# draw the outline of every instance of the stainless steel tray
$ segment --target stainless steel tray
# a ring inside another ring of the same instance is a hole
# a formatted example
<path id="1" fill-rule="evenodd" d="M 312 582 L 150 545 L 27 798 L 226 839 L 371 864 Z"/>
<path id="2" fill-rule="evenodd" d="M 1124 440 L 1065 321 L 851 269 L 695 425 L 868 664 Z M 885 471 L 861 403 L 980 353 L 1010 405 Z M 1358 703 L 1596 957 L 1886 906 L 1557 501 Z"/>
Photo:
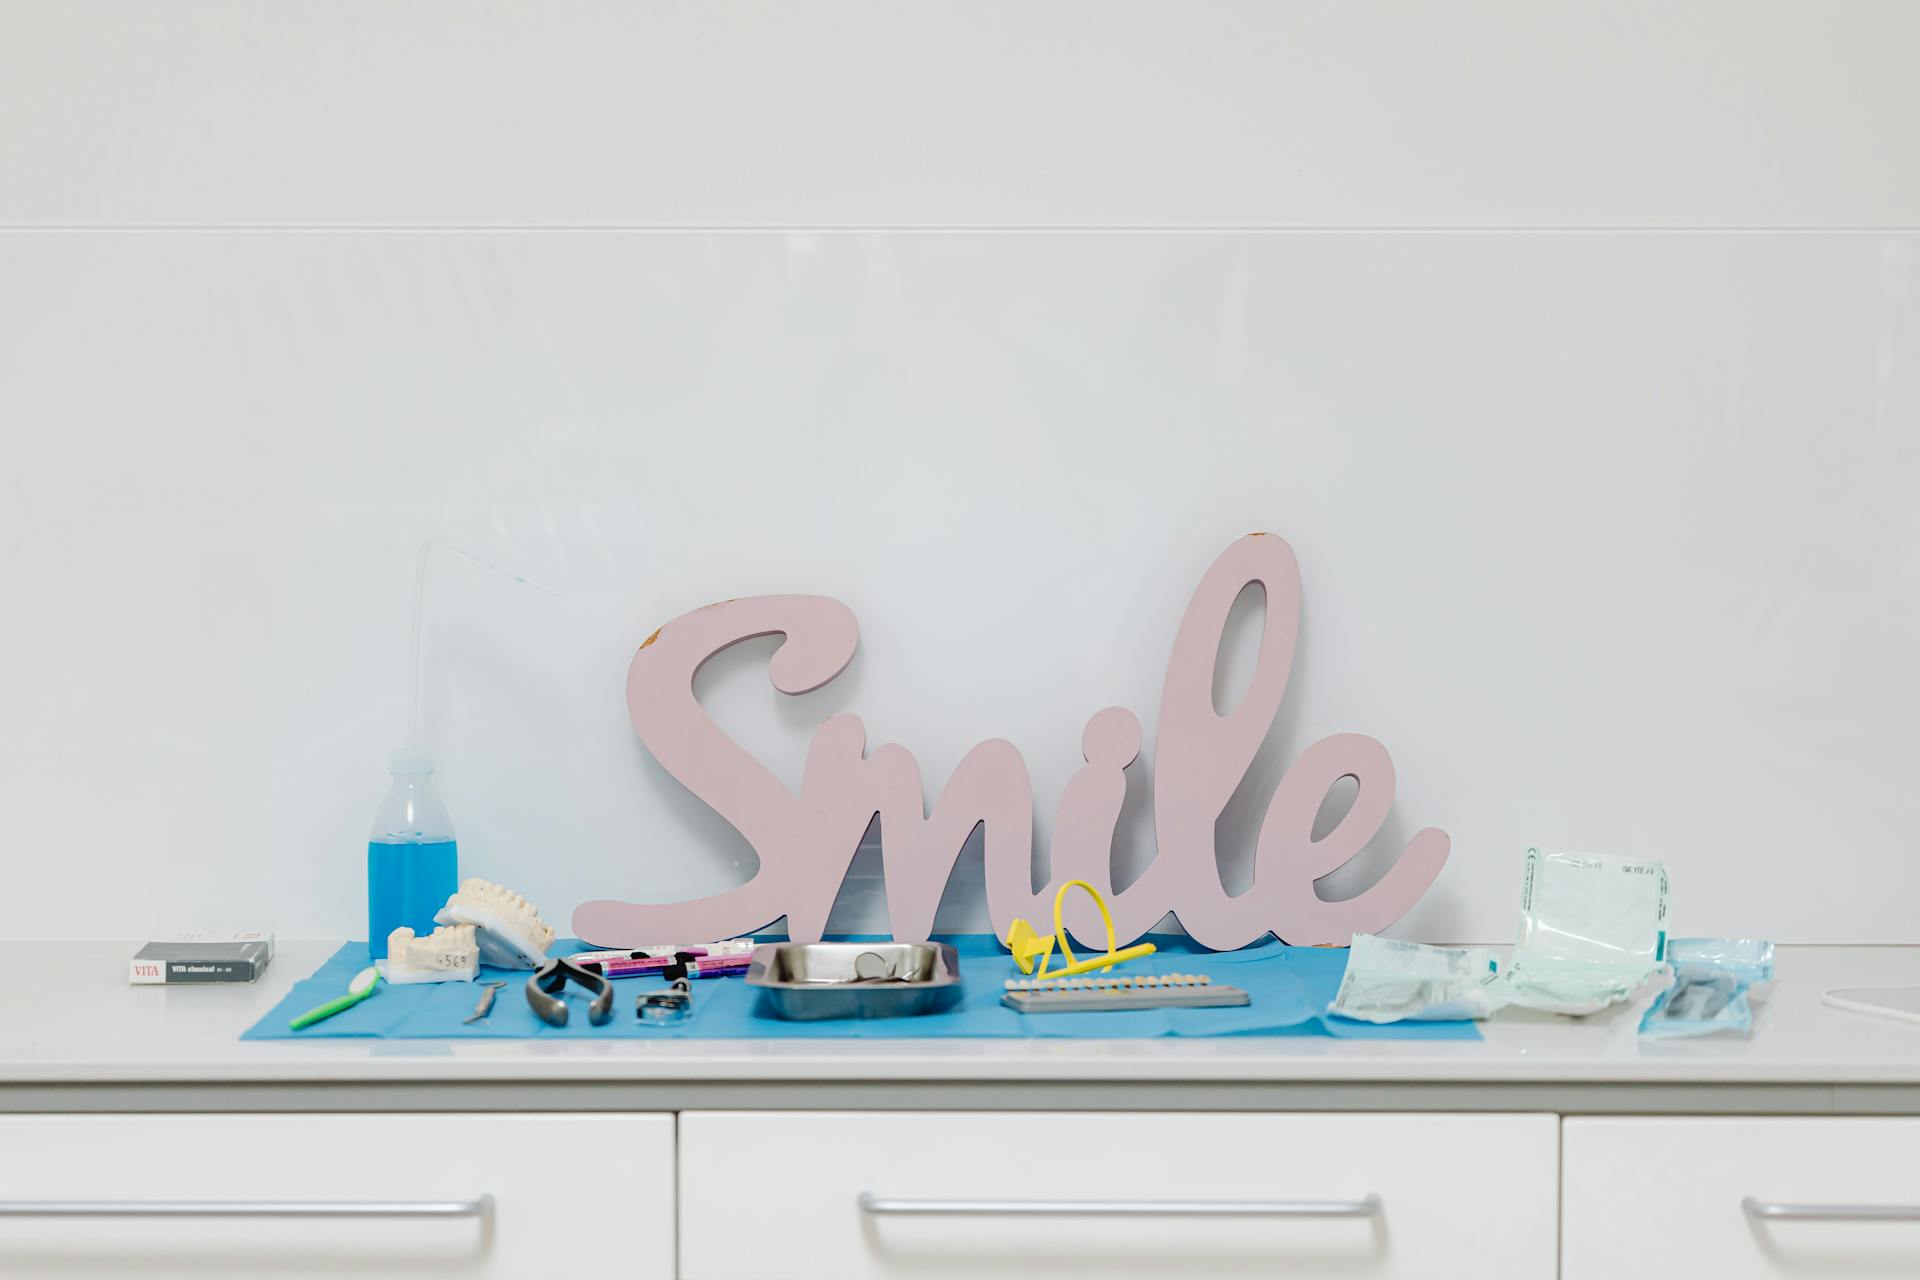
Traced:
<path id="1" fill-rule="evenodd" d="M 936 943 L 873 942 L 869 943 L 790 943 L 761 945 L 754 951 L 746 982 L 760 990 L 759 1012 L 791 1020 L 809 1020 L 909 1016 L 940 1011 L 957 1003 L 961 996 L 957 953 L 951 945 Z M 862 979 L 861 973 L 891 975 L 880 980 Z"/>

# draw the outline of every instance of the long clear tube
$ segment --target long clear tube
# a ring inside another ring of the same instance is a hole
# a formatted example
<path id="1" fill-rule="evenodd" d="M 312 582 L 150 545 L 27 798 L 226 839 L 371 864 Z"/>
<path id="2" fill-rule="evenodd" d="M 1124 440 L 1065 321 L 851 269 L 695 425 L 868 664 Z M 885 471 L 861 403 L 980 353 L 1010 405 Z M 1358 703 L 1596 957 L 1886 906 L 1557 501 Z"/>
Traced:
<path id="1" fill-rule="evenodd" d="M 417 555 L 412 614 L 408 724 L 405 745 L 412 750 L 424 747 L 421 737 L 421 684 L 425 594 L 431 553 L 438 550 L 455 553 L 513 580 L 557 596 L 557 591 L 449 541 L 444 537 L 436 536 L 423 543 Z"/>

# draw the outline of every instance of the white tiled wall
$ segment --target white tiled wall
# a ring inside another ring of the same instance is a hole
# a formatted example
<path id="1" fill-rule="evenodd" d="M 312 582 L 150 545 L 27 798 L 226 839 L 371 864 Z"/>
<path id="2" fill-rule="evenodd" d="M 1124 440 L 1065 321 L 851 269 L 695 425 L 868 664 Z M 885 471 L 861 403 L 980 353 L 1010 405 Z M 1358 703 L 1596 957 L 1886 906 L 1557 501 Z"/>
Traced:
<path id="1" fill-rule="evenodd" d="M 1233 883 L 1276 770 L 1310 738 L 1341 729 L 1379 736 L 1400 771 L 1393 839 L 1430 823 L 1454 834 L 1454 863 L 1402 932 L 1481 941 L 1510 937 L 1519 851 L 1531 841 L 1665 856 L 1673 873 L 1676 929 L 1808 940 L 1912 940 L 1920 694 L 1920 337 L 1914 83 L 1897 72 L 1917 19 L 1904 6 L 1430 10 L 1427 6 L 712 6 L 541 11 L 473 6 L 223 8 L 10 6 L 0 66 L 0 221 L 0 287 L 2 864 L 19 936 L 136 936 L 204 921 L 333 935 L 357 928 L 362 837 L 403 725 L 410 554 L 443 531 L 563 588 L 549 597 L 455 566 L 435 588 L 427 717 L 468 870 L 511 880 L 561 920 L 582 897 L 708 893 L 750 873 L 745 846 L 645 758 L 625 721 L 620 688 L 631 649 L 662 620 L 718 597 L 793 589 L 839 596 L 862 620 L 861 658 L 823 692 L 778 704 L 750 652 L 704 682 L 718 717 L 791 781 L 812 722 L 842 708 L 916 751 L 935 789 L 970 743 L 1004 734 L 1028 756 L 1044 833 L 1088 714 L 1117 701 L 1149 722 L 1178 611 L 1211 556 L 1250 527 L 1283 532 L 1300 553 L 1307 600 L 1300 658 L 1278 732 L 1222 832 Z M 683 224 L 1213 225 L 1183 233 L 642 231 Z M 1122 862 L 1150 856 L 1145 786 L 1123 827 Z M 959 883 L 947 924 L 979 924 L 977 884 Z M 878 925 L 870 876 L 840 922 Z"/>
<path id="2" fill-rule="evenodd" d="M 5 0 L 0 22 L 0 221 L 32 224 L 783 225 L 1909 225 L 1920 208 L 1920 168 L 1911 163 L 1920 10 L 1905 0 L 1698 0 L 1694 3 L 1470 0 L 1049 0 L 706 0 L 580 0 L 535 6 L 512 0 L 205 0 L 172 6 L 141 0 Z"/>

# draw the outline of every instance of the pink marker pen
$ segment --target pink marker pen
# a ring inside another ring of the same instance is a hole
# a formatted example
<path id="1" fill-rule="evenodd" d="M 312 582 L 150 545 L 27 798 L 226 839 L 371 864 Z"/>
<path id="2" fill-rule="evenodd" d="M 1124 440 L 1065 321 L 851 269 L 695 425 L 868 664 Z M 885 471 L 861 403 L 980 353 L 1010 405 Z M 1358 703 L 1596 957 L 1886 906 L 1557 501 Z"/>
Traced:
<path id="1" fill-rule="evenodd" d="M 751 938 L 729 940 L 700 945 L 660 945 L 621 950 L 609 950 L 586 952 L 569 957 L 573 963 L 611 979 L 659 974 L 681 964 L 686 958 L 750 956 L 755 944 Z"/>
<path id="2" fill-rule="evenodd" d="M 687 962 L 686 975 L 690 978 L 711 978 L 742 975 L 751 967 L 751 956 L 711 956 Z"/>
<path id="3" fill-rule="evenodd" d="M 655 956 L 645 956 L 635 959 L 611 959 L 601 962 L 599 969 L 604 976 L 610 979 L 656 974 L 667 968 L 680 962 L 680 957 L 699 958 L 703 953 L 690 949 L 677 955 Z"/>

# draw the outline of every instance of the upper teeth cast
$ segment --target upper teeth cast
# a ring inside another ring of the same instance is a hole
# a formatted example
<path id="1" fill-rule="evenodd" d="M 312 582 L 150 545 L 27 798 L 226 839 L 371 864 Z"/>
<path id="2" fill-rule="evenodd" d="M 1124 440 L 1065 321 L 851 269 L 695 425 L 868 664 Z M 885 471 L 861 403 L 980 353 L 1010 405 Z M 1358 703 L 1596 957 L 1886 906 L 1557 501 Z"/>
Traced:
<path id="1" fill-rule="evenodd" d="M 538 964 L 555 938 L 555 932 L 521 894 L 484 879 L 472 878 L 465 880 L 435 918 L 443 923 L 463 923 L 478 926 L 481 951 L 486 963 L 506 967 L 531 967 Z"/>

